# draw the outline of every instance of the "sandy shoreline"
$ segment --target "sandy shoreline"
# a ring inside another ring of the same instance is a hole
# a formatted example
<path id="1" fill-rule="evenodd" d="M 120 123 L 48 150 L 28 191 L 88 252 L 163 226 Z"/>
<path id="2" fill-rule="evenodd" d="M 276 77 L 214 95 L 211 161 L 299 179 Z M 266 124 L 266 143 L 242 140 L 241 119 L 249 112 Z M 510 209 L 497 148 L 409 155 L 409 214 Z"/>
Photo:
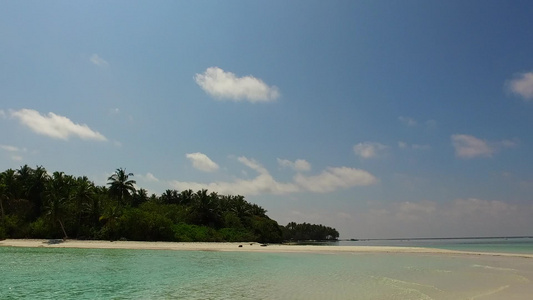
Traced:
<path id="1" fill-rule="evenodd" d="M 134 249 L 157 250 L 194 251 L 230 251 L 253 252 L 283 252 L 306 253 L 399 253 L 457 255 L 473 255 L 496 256 L 512 257 L 533 258 L 533 254 L 503 253 L 473 252 L 449 250 L 432 248 L 412 247 L 367 246 L 332 246 L 310 245 L 294 245 L 272 244 L 263 247 L 260 243 L 211 243 L 179 242 L 156 242 L 134 241 L 115 241 L 73 240 L 21 239 L 8 239 L 0 241 L 0 247 L 33 247 L 56 248 L 75 248 L 98 249 Z"/>

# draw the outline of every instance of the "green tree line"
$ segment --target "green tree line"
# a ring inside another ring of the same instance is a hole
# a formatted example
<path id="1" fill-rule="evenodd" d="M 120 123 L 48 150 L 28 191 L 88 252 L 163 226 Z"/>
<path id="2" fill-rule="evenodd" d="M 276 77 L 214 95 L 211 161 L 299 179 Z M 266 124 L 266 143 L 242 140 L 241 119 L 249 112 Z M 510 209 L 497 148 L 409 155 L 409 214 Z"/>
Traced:
<path id="1" fill-rule="evenodd" d="M 294 222 L 289 222 L 286 227 L 282 227 L 282 234 L 284 240 L 297 241 L 307 241 L 312 240 L 317 241 L 334 240 L 338 240 L 339 234 L 337 230 L 333 228 L 322 225 L 313 224 L 305 223 L 298 224 Z"/>
<path id="2" fill-rule="evenodd" d="M 57 238 L 102 239 L 115 240 L 120 239 L 154 241 L 238 241 L 282 242 L 282 226 L 268 217 L 264 208 L 246 201 L 244 197 L 239 195 L 220 195 L 215 192 L 186 190 L 182 191 L 168 190 L 158 196 L 154 194 L 150 195 L 144 188 L 136 188 L 132 173 L 127 173 L 125 169 L 119 168 L 109 178 L 106 186 L 97 186 L 85 176 L 77 177 L 60 172 L 48 173 L 43 166 L 32 168 L 25 165 L 16 170 L 10 169 L 0 173 L 0 238 Z"/>

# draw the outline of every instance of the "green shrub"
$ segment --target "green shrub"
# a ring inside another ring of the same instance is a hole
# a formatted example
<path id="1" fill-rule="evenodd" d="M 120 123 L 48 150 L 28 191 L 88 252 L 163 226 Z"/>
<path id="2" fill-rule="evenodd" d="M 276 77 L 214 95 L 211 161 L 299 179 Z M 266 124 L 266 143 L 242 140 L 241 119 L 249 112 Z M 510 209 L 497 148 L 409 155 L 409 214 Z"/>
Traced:
<path id="1" fill-rule="evenodd" d="M 198 242 L 214 242 L 222 240 L 216 230 L 210 227 L 181 223 L 173 226 L 173 228 L 175 241 L 185 242 L 189 242 L 193 241 Z"/>
<path id="2" fill-rule="evenodd" d="M 118 219 L 118 232 L 120 236 L 131 240 L 166 241 L 170 241 L 174 239 L 174 233 L 172 229 L 173 224 L 172 224 L 171 220 L 162 215 L 148 211 L 143 211 L 137 208 L 131 208 L 124 211 L 124 214 Z"/>
<path id="3" fill-rule="evenodd" d="M 29 224 L 22 219 L 15 215 L 7 215 L 5 219 L 4 228 L 6 236 L 10 238 L 27 238 L 31 237 L 30 232 L 30 228 Z"/>
<path id="4" fill-rule="evenodd" d="M 242 228 L 243 226 L 240 219 L 235 213 L 231 212 L 226 212 L 223 217 L 224 226 L 227 228 Z"/>
<path id="5" fill-rule="evenodd" d="M 38 218 L 36 221 L 30 224 L 30 228 L 31 236 L 34 238 L 53 238 L 54 236 L 54 228 L 51 228 L 51 227 L 47 221 L 46 221 L 42 218 Z"/>
<path id="6" fill-rule="evenodd" d="M 223 241 L 228 242 L 245 242 L 256 241 L 257 239 L 252 232 L 249 231 L 245 229 L 229 228 L 224 228 L 220 230 L 219 229 L 219 234 Z"/>
<path id="7" fill-rule="evenodd" d="M 258 242 L 269 242 L 276 243 L 282 241 L 282 232 L 277 222 L 268 218 L 255 216 L 252 221 L 252 226 L 256 235 L 258 236 Z"/>

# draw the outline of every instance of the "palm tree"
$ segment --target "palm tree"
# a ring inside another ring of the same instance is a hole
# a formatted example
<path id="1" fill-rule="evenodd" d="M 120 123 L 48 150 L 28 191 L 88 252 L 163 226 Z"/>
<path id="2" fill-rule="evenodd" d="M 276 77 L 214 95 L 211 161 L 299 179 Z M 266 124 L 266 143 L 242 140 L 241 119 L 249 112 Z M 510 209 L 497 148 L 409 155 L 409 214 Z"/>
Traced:
<path id="1" fill-rule="evenodd" d="M 45 185 L 49 178 L 49 177 L 45 168 L 41 166 L 37 166 L 37 168 L 33 169 L 27 165 L 23 165 L 16 172 L 17 185 L 20 190 L 18 195 L 19 199 L 23 199 L 27 201 L 33 205 L 31 214 L 31 218 L 35 218 L 41 214 L 42 206 L 42 194 L 44 190 Z"/>
<path id="2" fill-rule="evenodd" d="M 263 208 L 259 206 L 256 204 L 252 204 L 251 207 L 251 213 L 254 215 L 267 218 L 266 213 L 267 211 Z"/>
<path id="3" fill-rule="evenodd" d="M 103 215 L 98 220 L 105 223 L 105 227 L 107 227 L 107 230 L 104 230 L 108 238 L 112 241 L 117 239 L 117 226 L 118 220 L 122 214 L 122 212 L 119 206 L 107 206 L 104 210 L 104 211 Z"/>
<path id="4" fill-rule="evenodd" d="M 137 207 L 148 200 L 148 193 L 146 189 L 142 188 L 141 188 L 137 190 L 136 191 L 133 195 L 133 199 L 132 204 L 134 207 Z"/>
<path id="5" fill-rule="evenodd" d="M 45 168 L 41 166 L 37 166 L 36 169 L 32 170 L 30 179 L 28 183 L 25 188 L 26 188 L 25 192 L 29 201 L 35 205 L 34 213 L 36 217 L 42 213 L 43 198 L 42 199 L 46 184 L 49 179 L 49 176 Z"/>
<path id="6" fill-rule="evenodd" d="M 16 173 L 16 171 L 12 169 L 8 169 L 2 173 L 2 179 L 4 183 L 6 186 L 6 191 L 5 191 L 7 198 L 16 198 L 20 195 L 19 182 Z"/>
<path id="7" fill-rule="evenodd" d="M 25 217 L 32 212 L 32 207 L 28 201 L 21 198 L 23 194 L 22 190 L 22 185 L 20 180 L 16 171 L 12 169 L 8 169 L 2 173 L 2 181 L 4 185 L 4 190 L 2 193 L 2 204 L 4 207 L 4 213 L 8 210 L 7 214 L 12 213 L 18 214 Z"/>
<path id="8" fill-rule="evenodd" d="M 120 168 L 115 171 L 115 173 L 108 178 L 108 185 L 110 186 L 109 190 L 110 194 L 117 198 L 120 205 L 126 204 L 126 202 L 131 196 L 135 191 L 135 187 L 136 181 L 128 178 L 135 175 L 132 173 L 126 173 L 125 169 Z"/>
<path id="9" fill-rule="evenodd" d="M 73 178 L 61 172 L 53 172 L 52 178 L 49 182 L 45 195 L 47 200 L 46 209 L 46 214 L 53 223 L 58 222 L 64 235 L 64 239 L 68 239 L 63 220 L 67 215 L 67 209 L 71 198 L 70 189 Z"/>
<path id="10" fill-rule="evenodd" d="M 214 192 L 208 195 L 206 189 L 202 189 L 193 195 L 192 209 L 193 213 L 194 222 L 200 225 L 206 225 L 214 227 L 220 223 L 220 211 L 218 208 L 218 194 Z"/>
<path id="11" fill-rule="evenodd" d="M 18 179 L 24 184 L 29 184 L 33 171 L 33 169 L 26 164 L 27 165 L 22 166 L 16 171 Z"/>
<path id="12" fill-rule="evenodd" d="M 160 202 L 163 204 L 177 204 L 179 201 L 179 197 L 180 195 L 177 190 L 173 190 L 167 189 L 160 197 Z"/>
<path id="13" fill-rule="evenodd" d="M 233 204 L 231 209 L 238 217 L 242 219 L 249 216 L 253 215 L 253 213 L 251 209 L 252 208 L 251 204 L 247 202 L 244 198 L 244 196 L 238 195 L 237 196 L 233 196 L 233 200 L 232 202 Z"/>
<path id="14" fill-rule="evenodd" d="M 86 176 L 82 176 L 75 179 L 74 196 L 74 201 L 76 206 L 77 222 L 77 228 L 79 232 L 81 226 L 83 217 L 87 217 L 90 213 L 90 209 L 92 205 L 95 195 L 95 191 L 94 184 Z"/>
<path id="15" fill-rule="evenodd" d="M 179 199 L 178 203 L 182 205 L 189 205 L 192 203 L 193 199 L 194 192 L 190 189 L 182 191 L 179 195 Z"/>
<path id="16" fill-rule="evenodd" d="M 102 212 L 106 207 L 111 205 L 110 197 L 108 188 L 104 186 L 94 186 L 93 190 L 94 194 L 86 205 L 85 208 L 91 223 L 94 227 L 99 221 L 102 216 Z"/>

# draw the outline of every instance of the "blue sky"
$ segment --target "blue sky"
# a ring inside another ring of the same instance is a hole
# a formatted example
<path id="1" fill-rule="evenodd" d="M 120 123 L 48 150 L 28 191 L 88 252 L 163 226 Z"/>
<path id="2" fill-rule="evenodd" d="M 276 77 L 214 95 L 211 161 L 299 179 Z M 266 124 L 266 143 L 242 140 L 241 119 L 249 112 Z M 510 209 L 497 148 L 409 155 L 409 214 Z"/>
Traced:
<path id="1" fill-rule="evenodd" d="M 86 175 L 100 185 L 120 166 L 135 174 L 138 186 L 160 195 L 165 189 L 207 189 L 225 194 L 240 194 L 268 210 L 270 216 L 283 225 L 290 221 L 320 223 L 338 228 L 342 238 L 446 237 L 467 236 L 533 235 L 533 134 L 533 38 L 533 4 L 526 1 L 188 1 L 4 1 L 0 7 L 0 169 L 42 165 L 50 172 L 58 170 L 75 175 Z"/>

